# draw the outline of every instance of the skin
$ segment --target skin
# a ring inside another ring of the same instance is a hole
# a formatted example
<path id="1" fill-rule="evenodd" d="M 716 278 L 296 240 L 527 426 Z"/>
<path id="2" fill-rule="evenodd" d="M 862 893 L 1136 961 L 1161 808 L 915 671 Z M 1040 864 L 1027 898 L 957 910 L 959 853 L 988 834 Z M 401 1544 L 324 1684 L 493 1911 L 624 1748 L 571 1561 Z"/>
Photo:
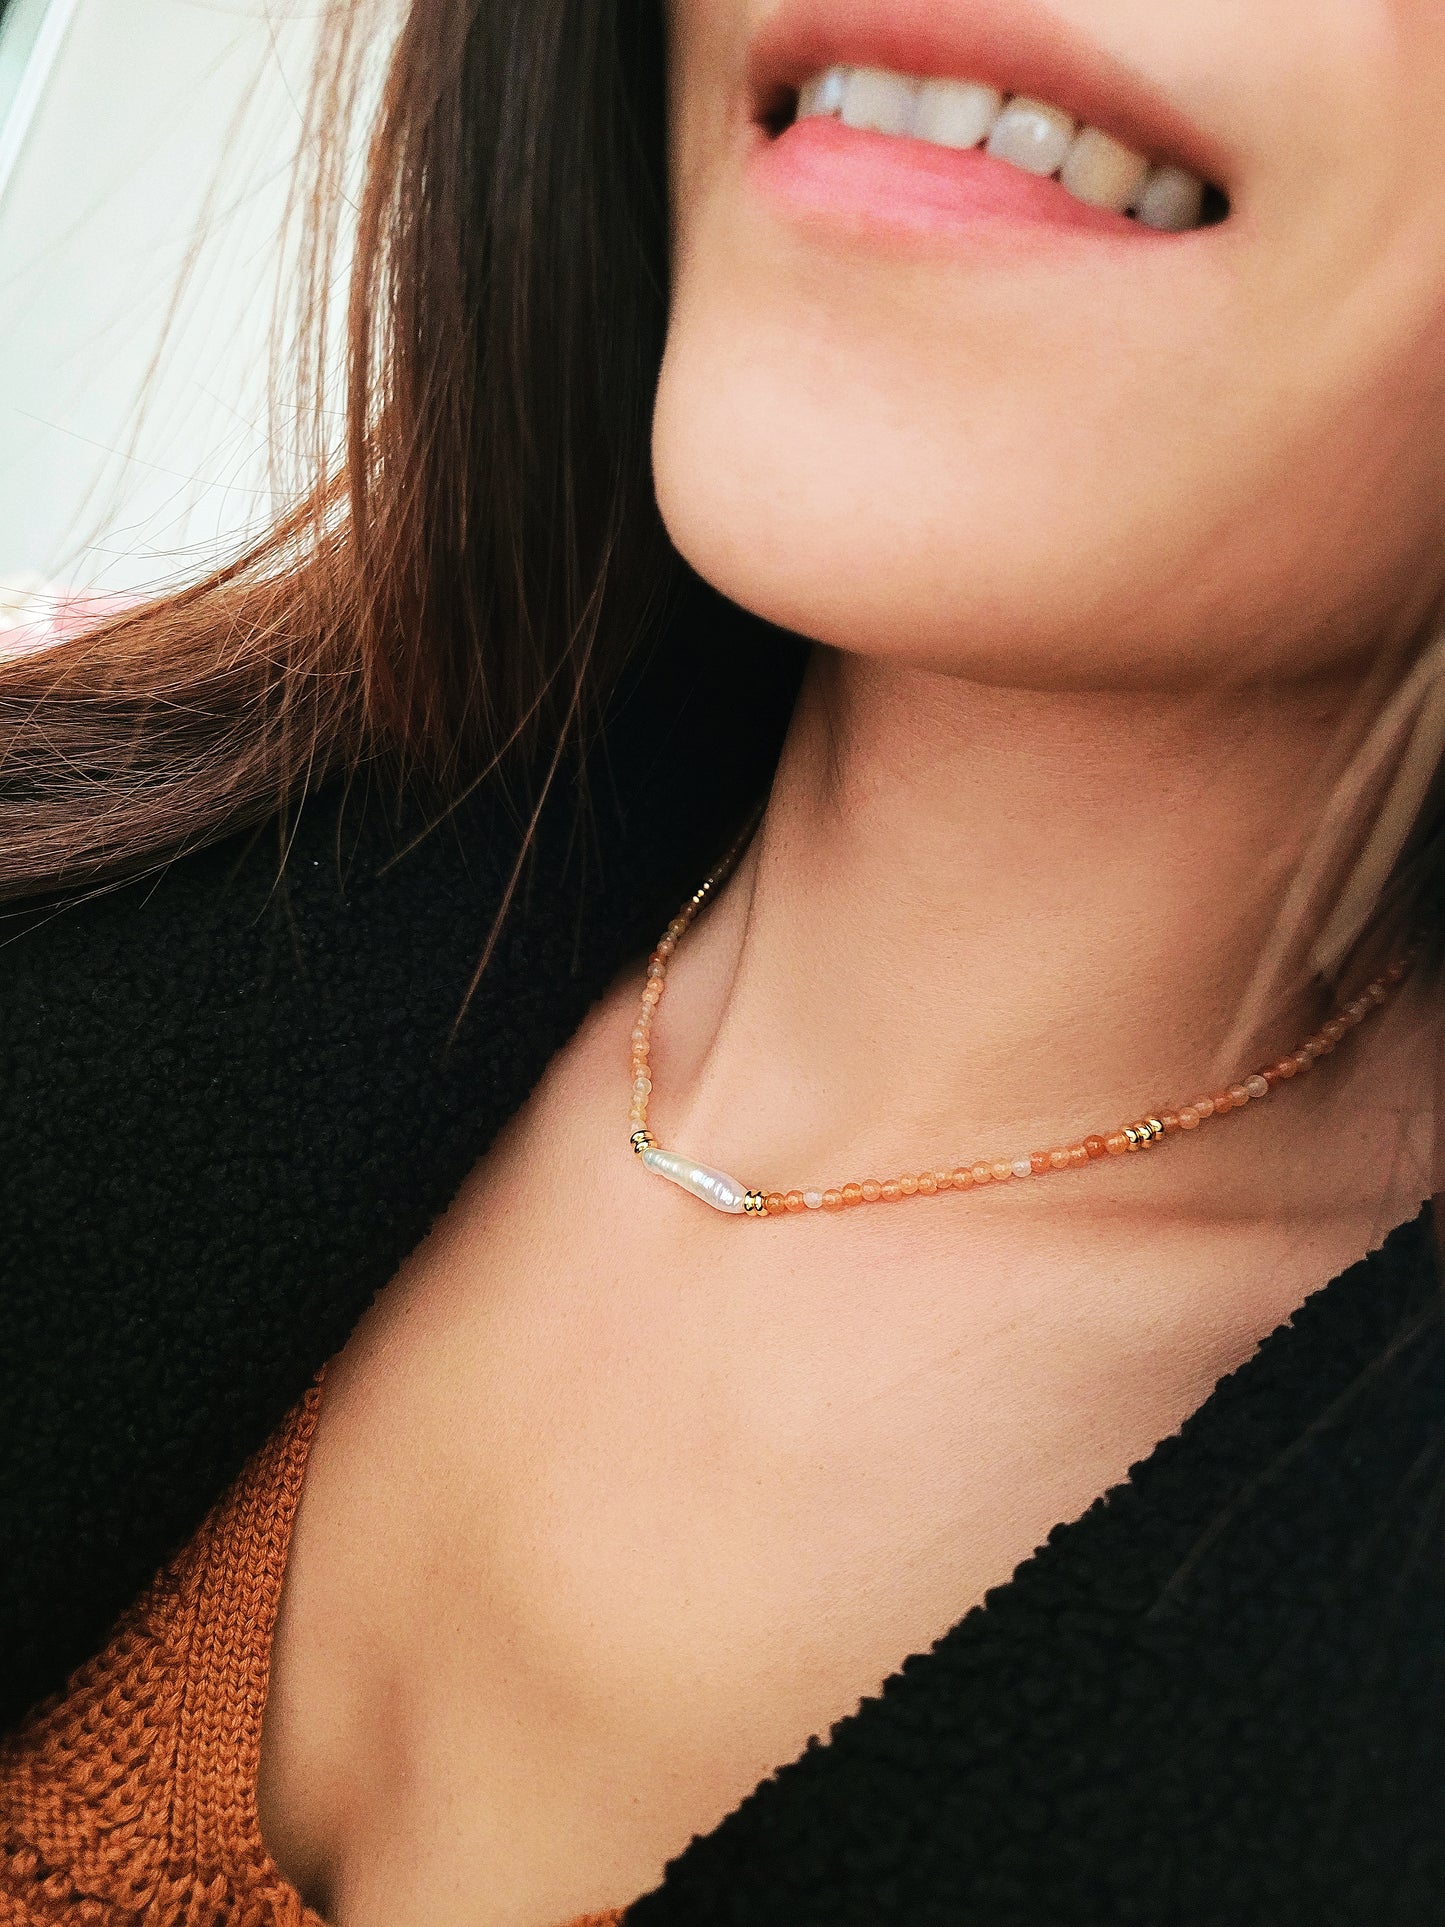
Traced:
<path id="1" fill-rule="evenodd" d="M 1103 257 L 992 254 L 787 219 L 749 187 L 743 49 L 765 9 L 735 0 L 676 0 L 672 10 L 676 293 L 655 429 L 658 498 L 683 555 L 736 601 L 819 639 L 762 830 L 731 883 L 677 954 L 655 1036 L 659 1135 L 769 1188 L 1048 1145 L 1218 1083 L 1298 1041 L 1321 1013 L 1298 973 L 1259 988 L 1254 972 L 1348 736 L 1439 597 L 1445 481 L 1445 18 L 1424 0 L 1055 0 L 1059 17 L 1140 69 L 1228 153 L 1235 214 L 1206 250 Z M 554 1062 L 543 1084 L 331 1368 L 288 1569 L 263 1746 L 261 1824 L 278 1863 L 343 1927 L 545 1927 L 645 1891 L 670 1857 L 940 1633 L 1182 1421 L 1275 1325 L 1435 1188 L 1434 1011 L 1409 995 L 1309 1078 L 1181 1148 L 975 1196 L 745 1228 L 638 1174 L 617 1129 L 640 959 Z M 573 1171 L 569 1210 L 557 1210 L 556 1159 Z"/>

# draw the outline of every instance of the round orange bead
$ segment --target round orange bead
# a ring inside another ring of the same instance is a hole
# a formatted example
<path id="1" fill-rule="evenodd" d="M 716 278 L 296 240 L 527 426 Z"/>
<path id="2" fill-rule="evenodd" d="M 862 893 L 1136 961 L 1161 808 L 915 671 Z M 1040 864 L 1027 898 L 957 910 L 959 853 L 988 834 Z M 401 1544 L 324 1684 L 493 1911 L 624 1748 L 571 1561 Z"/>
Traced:
<path id="1" fill-rule="evenodd" d="M 790 1190 L 785 1196 L 785 1205 L 788 1213 L 795 1214 L 803 1212 L 806 1208 L 802 1192 L 795 1190 Z"/>
<path id="2" fill-rule="evenodd" d="M 867 1180 L 862 1182 L 860 1188 L 862 1200 L 869 1203 L 878 1201 L 881 1195 L 882 1187 L 880 1181 L 874 1180 Z"/>
<path id="3" fill-rule="evenodd" d="M 1109 1134 L 1104 1141 L 1106 1150 L 1109 1155 L 1114 1156 L 1125 1154 L 1129 1149 L 1129 1142 L 1123 1131 L 1116 1131 Z"/>
<path id="4" fill-rule="evenodd" d="M 900 1177 L 898 1184 L 900 1192 L 904 1197 L 911 1197 L 919 1191 L 919 1181 L 917 1177 L 911 1174 Z"/>
<path id="5" fill-rule="evenodd" d="M 1107 1151 L 1107 1144 L 1104 1137 L 1097 1135 L 1089 1135 L 1083 1142 L 1085 1150 L 1090 1160 L 1096 1160 L 1106 1155 Z"/>
<path id="6" fill-rule="evenodd" d="M 863 1200 L 864 1195 L 862 1185 L 855 1183 L 850 1183 L 842 1186 L 842 1197 L 844 1205 L 850 1207 L 860 1204 Z"/>
<path id="7" fill-rule="evenodd" d="M 891 1179 L 883 1182 L 880 1188 L 881 1198 L 886 1201 L 896 1201 L 903 1195 L 901 1189 L 899 1180 Z"/>
<path id="8" fill-rule="evenodd" d="M 787 1201 L 784 1194 L 774 1192 L 766 1195 L 765 1200 L 765 1210 L 768 1215 L 780 1215 L 787 1210 Z"/>
<path id="9" fill-rule="evenodd" d="M 975 1180 L 973 1171 L 966 1167 L 960 1167 L 952 1173 L 952 1187 L 959 1190 L 967 1190 L 973 1187 Z"/>
<path id="10" fill-rule="evenodd" d="M 976 1185 L 984 1185 L 990 1183 L 993 1179 L 993 1168 L 991 1164 L 982 1161 L 971 1166 L 971 1173 Z"/>
<path id="11" fill-rule="evenodd" d="M 936 1194 L 938 1188 L 936 1179 L 931 1171 L 918 1174 L 915 1185 L 918 1194 L 928 1196 Z"/>
<path id="12" fill-rule="evenodd" d="M 1034 1175 L 1044 1175 L 1051 1169 L 1051 1154 L 1046 1151 L 1037 1151 L 1030 1155 L 1030 1165 Z"/>
<path id="13" fill-rule="evenodd" d="M 822 1199 L 822 1209 L 830 1211 L 837 1211 L 843 1209 L 843 1198 L 840 1189 L 828 1189 L 823 1192 Z"/>

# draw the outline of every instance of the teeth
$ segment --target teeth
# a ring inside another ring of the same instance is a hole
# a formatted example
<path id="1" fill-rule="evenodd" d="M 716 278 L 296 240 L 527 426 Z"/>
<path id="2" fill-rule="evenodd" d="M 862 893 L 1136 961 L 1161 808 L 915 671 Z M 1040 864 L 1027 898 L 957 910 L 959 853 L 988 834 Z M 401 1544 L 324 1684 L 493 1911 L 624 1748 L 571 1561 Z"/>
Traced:
<path id="1" fill-rule="evenodd" d="M 1159 167 L 1152 172 L 1135 203 L 1135 213 L 1142 224 L 1162 231 L 1181 232 L 1198 226 L 1202 210 L 1203 185 L 1197 177 L 1175 167 Z"/>
<path id="2" fill-rule="evenodd" d="M 911 131 L 920 83 L 881 69 L 857 68 L 849 75 L 840 117 L 845 125 L 891 135 L 902 135 Z"/>
<path id="3" fill-rule="evenodd" d="M 952 81 L 925 82 L 919 91 L 912 131 L 916 138 L 956 149 L 969 149 L 979 144 L 989 135 L 1003 110 L 1004 98 L 1000 92 L 985 86 Z"/>
<path id="4" fill-rule="evenodd" d="M 894 136 L 907 136 L 961 151 L 986 142 L 989 154 L 1038 177 L 1057 175 L 1067 192 L 1088 205 L 1120 214 L 1134 212 L 1141 224 L 1164 232 L 1183 232 L 1201 224 L 1205 185 L 1197 176 L 1172 165 L 1151 166 L 1147 158 L 1093 127 L 1079 128 L 1070 116 L 1040 100 L 1019 96 L 1009 99 L 990 86 L 953 80 L 918 80 L 883 69 L 834 66 L 806 80 L 798 95 L 797 117 L 836 116 L 847 126 Z"/>
<path id="5" fill-rule="evenodd" d="M 1076 134 L 1076 123 L 1068 116 L 1042 103 L 1021 96 L 1010 101 L 994 127 L 987 144 L 988 152 L 1032 174 L 1045 177 L 1058 172 L 1068 155 Z"/>
<path id="6" fill-rule="evenodd" d="M 797 110 L 798 118 L 835 115 L 842 106 L 847 86 L 848 70 L 840 66 L 834 66 L 808 80 L 800 92 Z"/>
<path id="7" fill-rule="evenodd" d="M 1060 178 L 1066 189 L 1080 201 L 1121 214 L 1133 205 L 1149 174 L 1149 163 L 1144 157 L 1093 128 L 1085 128 L 1073 143 L 1064 162 Z"/>

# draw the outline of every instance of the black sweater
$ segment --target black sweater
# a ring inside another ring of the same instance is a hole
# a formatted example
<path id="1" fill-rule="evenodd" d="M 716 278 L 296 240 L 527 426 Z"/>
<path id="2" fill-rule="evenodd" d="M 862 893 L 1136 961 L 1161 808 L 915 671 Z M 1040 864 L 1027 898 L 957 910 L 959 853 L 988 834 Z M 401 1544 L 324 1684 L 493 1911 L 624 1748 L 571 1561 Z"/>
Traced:
<path id="1" fill-rule="evenodd" d="M 570 783 L 544 814 L 536 858 L 491 967 L 456 1025 L 517 841 L 516 814 L 500 789 L 485 789 L 440 821 L 369 782 L 318 789 L 282 838 L 275 827 L 175 861 L 157 876 L 84 902 L 9 918 L 0 967 L 0 1723 L 59 1685 L 201 1517 L 334 1352 L 622 964 L 641 952 L 765 786 L 796 677 L 795 646 L 699 603 L 613 707 L 581 815 Z M 889 1685 L 675 1862 L 662 1888 L 629 1911 L 629 1927 L 1067 1927 L 1067 1923 L 1386 1927 L 1445 1922 L 1445 1348 L 1427 1219 L 1317 1294 L 1185 1426 Z"/>

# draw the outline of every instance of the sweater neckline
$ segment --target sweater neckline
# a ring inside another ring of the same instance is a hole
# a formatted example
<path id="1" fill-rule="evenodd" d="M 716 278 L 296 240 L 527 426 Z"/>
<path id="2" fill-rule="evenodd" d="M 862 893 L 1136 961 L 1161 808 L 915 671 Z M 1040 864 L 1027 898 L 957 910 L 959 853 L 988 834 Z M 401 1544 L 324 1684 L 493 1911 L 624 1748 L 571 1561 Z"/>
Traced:
<path id="1" fill-rule="evenodd" d="M 1042 1585 L 1050 1585 L 1080 1549 L 1099 1539 L 1153 1536 L 1158 1504 L 1177 1524 L 1177 1489 L 1208 1472 L 1221 1432 L 1237 1423 L 1253 1393 L 1274 1394 L 1270 1420 L 1252 1441 L 1256 1477 L 1266 1477 L 1271 1453 L 1288 1454 L 1304 1415 L 1297 1407 L 1331 1401 L 1335 1381 L 1365 1369 L 1393 1315 L 1405 1320 L 1442 1280 L 1434 1243 L 1432 1204 L 1427 1200 L 1415 1216 L 1397 1226 L 1361 1259 L 1310 1291 L 1239 1366 L 1222 1375 L 1192 1412 L 1077 1515 L 1054 1525 L 1040 1544 L 929 1647 L 907 1654 L 875 1695 L 867 1695 L 824 1736 L 814 1736 L 800 1754 L 763 1777 L 714 1828 L 700 1834 L 669 1864 L 662 1884 L 613 1913 L 589 1914 L 565 1927 L 646 1927 L 657 1904 L 731 1833 L 822 1759 L 871 1744 L 871 1730 L 899 1697 L 924 1695 L 951 1648 L 987 1636 L 999 1622 L 1028 1607 Z M 269 1549 L 271 1594 L 259 1604 L 266 1627 L 259 1688 L 264 1706 L 275 1626 L 289 1556 L 291 1532 L 322 1392 L 324 1372 L 287 1426 L 295 1493 Z M 324 1926 L 276 1864 L 261 1835 L 253 1763 L 244 1798 L 240 1845 L 250 1865 L 263 1867 L 267 1885 L 293 1902 L 300 1918 Z M 1157 1592 L 1151 1600 L 1128 1588 L 1114 1609 L 1143 1623 L 1167 1611 L 1172 1595 L 1188 1581 L 1191 1561 L 1171 1560 L 1163 1533 L 1154 1567 Z M 1371 1305 L 1372 1287 L 1391 1275 L 1404 1282 L 1397 1303 Z M 1288 1384 L 1295 1397 L 1276 1396 Z M 1207 1530 L 1195 1550 L 1208 1544 Z"/>

